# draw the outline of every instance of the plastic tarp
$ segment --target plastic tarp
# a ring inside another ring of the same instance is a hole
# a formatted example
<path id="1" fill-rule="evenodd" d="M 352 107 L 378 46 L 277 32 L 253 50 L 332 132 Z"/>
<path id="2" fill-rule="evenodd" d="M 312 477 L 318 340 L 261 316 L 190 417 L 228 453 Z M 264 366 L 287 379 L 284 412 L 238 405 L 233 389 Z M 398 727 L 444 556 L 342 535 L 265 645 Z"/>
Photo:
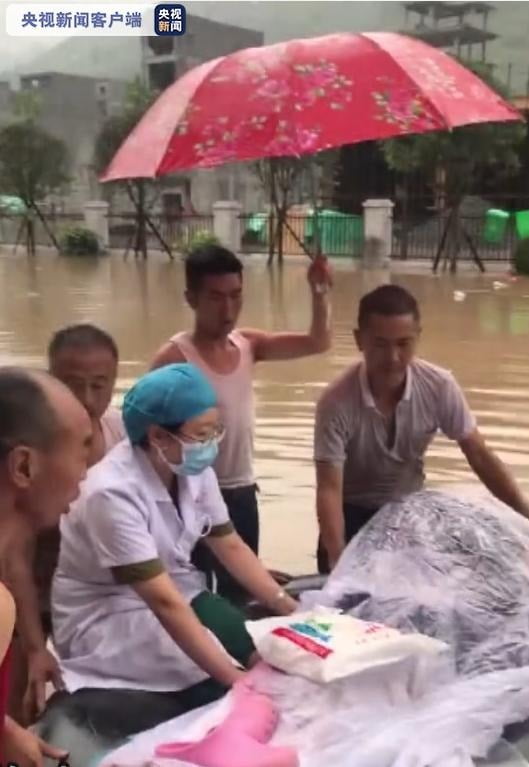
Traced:
<path id="1" fill-rule="evenodd" d="M 386 505 L 347 549 L 322 592 L 325 601 L 365 620 L 377 620 L 405 631 L 417 631 L 447 642 L 452 649 L 454 666 L 459 674 L 474 675 L 510 668 L 529 666 L 529 523 L 495 503 L 473 505 L 445 493 L 423 492 L 410 497 L 404 502 Z"/>
<path id="2" fill-rule="evenodd" d="M 529 524 L 502 506 L 487 502 L 471 503 L 443 493 L 421 492 L 402 502 L 385 506 L 347 548 L 323 590 L 305 594 L 304 605 L 321 604 L 339 606 L 356 617 L 383 622 L 404 631 L 419 631 L 447 642 L 451 648 L 443 663 L 430 669 L 415 692 L 389 678 L 356 677 L 320 685 L 265 669 L 257 673 L 253 684 L 273 697 L 281 711 L 281 724 L 274 741 L 298 748 L 301 767 L 424 767 L 466 767 L 498 746 L 505 726 L 529 718 Z M 177 720 L 142 736 L 142 750 L 134 742 L 103 764 L 136 767 L 147 764 L 145 751 L 163 738 L 188 738 Z"/>

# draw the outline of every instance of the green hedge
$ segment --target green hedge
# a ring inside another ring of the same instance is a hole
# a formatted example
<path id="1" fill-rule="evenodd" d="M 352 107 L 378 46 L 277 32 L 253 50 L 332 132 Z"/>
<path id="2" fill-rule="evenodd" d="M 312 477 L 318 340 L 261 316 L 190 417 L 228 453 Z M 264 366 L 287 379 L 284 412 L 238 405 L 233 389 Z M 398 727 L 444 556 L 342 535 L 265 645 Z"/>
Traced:
<path id="1" fill-rule="evenodd" d="M 97 237 L 92 231 L 82 227 L 71 227 L 62 234 L 60 242 L 61 251 L 64 255 L 71 256 L 96 256 L 102 254 Z"/>
<path id="2" fill-rule="evenodd" d="M 222 244 L 214 234 L 207 230 L 199 230 L 190 236 L 188 234 L 180 239 L 173 242 L 172 245 L 172 249 L 186 256 L 194 249 L 210 245 L 218 245 Z"/>

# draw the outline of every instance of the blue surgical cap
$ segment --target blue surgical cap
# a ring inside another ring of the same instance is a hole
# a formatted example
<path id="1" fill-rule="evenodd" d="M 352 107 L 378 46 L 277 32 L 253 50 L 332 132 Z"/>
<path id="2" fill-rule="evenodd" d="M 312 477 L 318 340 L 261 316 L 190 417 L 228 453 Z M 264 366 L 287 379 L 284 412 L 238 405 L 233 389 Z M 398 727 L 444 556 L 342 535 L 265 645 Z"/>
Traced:
<path id="1" fill-rule="evenodd" d="M 154 425 L 169 427 L 179 425 L 202 414 L 217 404 L 216 394 L 208 380 L 200 370 L 192 364 L 184 363 L 180 364 L 171 364 L 152 371 L 142 376 L 126 394 L 123 405 L 123 421 L 130 441 L 136 445 L 146 437 L 149 426 Z"/>

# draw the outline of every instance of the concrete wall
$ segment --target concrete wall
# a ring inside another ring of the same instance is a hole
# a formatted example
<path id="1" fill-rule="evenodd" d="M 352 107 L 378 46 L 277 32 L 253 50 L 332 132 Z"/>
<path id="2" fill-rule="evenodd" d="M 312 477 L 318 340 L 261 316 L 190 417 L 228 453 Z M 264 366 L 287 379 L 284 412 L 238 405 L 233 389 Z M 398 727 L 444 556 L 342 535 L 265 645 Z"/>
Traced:
<path id="1" fill-rule="evenodd" d="M 252 212 L 262 210 L 265 202 L 261 185 L 256 177 L 246 165 L 227 165 L 216 169 L 198 170 L 189 174 L 191 179 L 191 197 L 194 208 L 201 213 L 207 213 L 211 211 L 214 203 L 219 200 L 236 200 L 242 204 L 243 212 Z"/>
<path id="2" fill-rule="evenodd" d="M 64 142 L 68 148 L 70 156 L 72 181 L 65 203 L 65 210 L 80 210 L 86 200 L 99 196 L 99 188 L 93 168 L 94 144 L 99 131 L 107 118 L 120 109 L 125 94 L 126 84 L 120 81 L 106 80 L 55 73 L 42 73 L 21 77 L 21 90 L 32 90 L 38 94 L 41 102 L 41 115 L 39 121 L 43 128 Z"/>

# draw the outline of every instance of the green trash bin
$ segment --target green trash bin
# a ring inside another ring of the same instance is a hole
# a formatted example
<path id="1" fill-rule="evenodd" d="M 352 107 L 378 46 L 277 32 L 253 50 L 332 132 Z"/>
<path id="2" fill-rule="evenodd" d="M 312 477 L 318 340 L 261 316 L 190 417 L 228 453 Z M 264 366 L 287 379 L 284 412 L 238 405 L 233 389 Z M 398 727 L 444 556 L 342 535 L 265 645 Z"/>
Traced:
<path id="1" fill-rule="evenodd" d="M 346 214 L 332 210 L 325 209 L 318 211 L 318 226 L 322 250 L 323 254 L 331 256 L 358 256 L 361 251 L 363 236 L 363 222 L 361 216 Z M 311 210 L 306 220 L 305 233 L 306 241 L 312 242 L 315 229 L 314 214 Z"/>
<path id="2" fill-rule="evenodd" d="M 485 242 L 492 244 L 496 244 L 501 242 L 505 235 L 510 215 L 508 212 L 497 209 L 491 209 L 486 212 L 483 236 Z"/>
<path id="3" fill-rule="evenodd" d="M 28 213 L 27 208 L 23 200 L 16 196 L 0 195 L 0 214 L 12 216 L 22 216 Z"/>
<path id="4" fill-rule="evenodd" d="M 515 213 L 516 228 L 519 239 L 524 239 L 529 238 L 529 210 L 524 211 L 520 211 Z"/>
<path id="5" fill-rule="evenodd" d="M 262 213 L 256 213 L 249 217 L 247 223 L 245 232 L 243 234 L 246 240 L 251 243 L 267 244 L 268 236 L 268 214 Z"/>

